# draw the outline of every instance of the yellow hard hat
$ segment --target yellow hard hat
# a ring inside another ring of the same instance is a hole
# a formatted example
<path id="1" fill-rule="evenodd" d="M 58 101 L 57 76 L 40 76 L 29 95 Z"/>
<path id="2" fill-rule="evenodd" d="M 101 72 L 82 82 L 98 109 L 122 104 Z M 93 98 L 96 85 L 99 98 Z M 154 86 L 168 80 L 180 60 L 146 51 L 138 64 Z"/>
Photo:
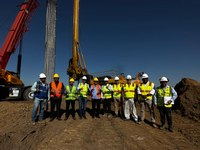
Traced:
<path id="1" fill-rule="evenodd" d="M 98 78 L 96 77 L 95 76 L 94 81 L 98 81 Z"/>
<path id="2" fill-rule="evenodd" d="M 55 78 L 59 78 L 59 75 L 58 74 L 54 74 L 53 78 L 54 77 Z"/>
<path id="3" fill-rule="evenodd" d="M 73 82 L 74 82 L 74 79 L 72 78 L 68 81 Z"/>

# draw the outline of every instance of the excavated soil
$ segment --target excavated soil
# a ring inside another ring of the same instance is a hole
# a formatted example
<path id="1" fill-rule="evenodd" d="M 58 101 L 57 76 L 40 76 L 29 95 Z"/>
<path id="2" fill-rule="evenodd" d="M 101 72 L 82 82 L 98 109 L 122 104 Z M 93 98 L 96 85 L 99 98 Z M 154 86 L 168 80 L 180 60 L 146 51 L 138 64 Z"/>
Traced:
<path id="1" fill-rule="evenodd" d="M 32 126 L 31 117 L 31 113 L 33 105 L 33 102 L 29 101 L 0 101 L 0 150 L 7 150 L 15 149 L 26 150 L 28 149 L 33 150 L 37 149 L 46 150 L 56 149 L 63 150 L 68 149 L 66 150 L 86 149 L 91 150 L 95 149 L 99 150 L 106 149 L 112 150 L 120 149 L 118 150 L 145 149 L 151 150 L 158 149 L 165 149 L 172 150 L 170 149 L 184 150 L 188 149 L 193 150 L 198 150 L 200 147 L 200 124 L 197 122 L 173 112 L 173 118 L 174 132 L 172 133 L 167 130 L 161 130 L 157 128 L 154 128 L 148 124 L 149 116 L 146 112 L 147 118 L 146 124 L 139 125 L 134 123 L 133 121 L 124 121 L 119 118 L 110 118 L 104 117 L 92 119 L 89 113 L 87 111 L 87 119 L 81 120 L 79 119 L 77 113 L 76 116 L 77 120 L 73 120 L 70 117 L 67 121 L 63 120 L 64 116 L 63 113 L 61 121 L 55 120 L 52 122 L 48 122 L 49 118 L 46 119 L 46 122 L 38 123 Z M 155 112 L 157 123 L 160 124 L 157 108 Z M 65 104 L 63 100 L 62 104 L 62 108 L 64 111 Z M 91 108 L 91 103 L 88 101 L 88 108 Z"/>
<path id="2" fill-rule="evenodd" d="M 200 122 L 200 84 L 199 82 L 192 79 L 187 78 L 183 78 L 175 87 L 175 89 L 179 95 L 176 101 L 174 108 L 176 111 L 178 113 L 184 116 L 186 116 L 198 122 Z"/>

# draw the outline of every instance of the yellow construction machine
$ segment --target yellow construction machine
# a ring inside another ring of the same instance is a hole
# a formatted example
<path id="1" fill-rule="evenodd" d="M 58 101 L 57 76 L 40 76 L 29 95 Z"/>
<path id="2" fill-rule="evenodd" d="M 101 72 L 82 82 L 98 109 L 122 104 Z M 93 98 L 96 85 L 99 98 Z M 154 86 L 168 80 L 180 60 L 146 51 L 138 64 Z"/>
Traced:
<path id="1" fill-rule="evenodd" d="M 74 0 L 74 6 L 73 11 L 74 9 L 73 18 L 73 34 L 72 53 L 72 57 L 69 61 L 69 64 L 67 70 L 67 75 L 68 73 L 69 77 L 75 79 L 73 80 L 79 81 L 83 75 L 87 76 L 88 80 L 88 83 L 92 84 L 93 82 L 93 76 L 89 74 L 86 68 L 86 64 L 82 53 L 80 48 L 79 37 L 79 4 L 80 0 Z M 102 84 L 104 83 L 104 77 L 108 77 L 109 79 L 109 83 L 114 84 L 115 82 L 113 77 L 108 74 L 109 75 L 99 76 L 94 76 L 99 78 L 99 83 Z M 124 75 L 123 74 L 119 74 L 118 76 L 120 80 L 119 79 L 120 83 L 124 84 L 126 83 L 126 79 Z M 133 82 L 139 83 L 140 81 L 140 75 L 139 72 L 133 80 Z"/>

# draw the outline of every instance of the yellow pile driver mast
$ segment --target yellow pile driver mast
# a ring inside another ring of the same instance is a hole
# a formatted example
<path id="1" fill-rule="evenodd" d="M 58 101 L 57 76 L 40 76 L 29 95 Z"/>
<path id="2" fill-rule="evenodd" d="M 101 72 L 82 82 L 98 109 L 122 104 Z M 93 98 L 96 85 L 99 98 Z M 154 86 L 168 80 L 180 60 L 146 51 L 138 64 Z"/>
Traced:
<path id="1" fill-rule="evenodd" d="M 72 53 L 72 57 L 69 61 L 69 65 L 67 70 L 67 74 L 68 74 L 70 78 L 72 78 L 76 80 L 78 80 L 84 75 L 88 75 L 88 73 L 86 67 L 85 61 L 80 49 L 79 36 L 79 0 L 74 0 L 74 5 L 73 22 L 73 34 Z"/>
<path id="2" fill-rule="evenodd" d="M 91 84 L 93 82 L 92 78 L 93 78 L 92 76 L 88 74 L 88 72 L 86 68 L 86 66 L 83 55 L 82 54 L 80 49 L 79 36 L 79 4 L 80 0 L 74 0 L 74 6 L 73 11 L 74 9 L 73 16 L 73 35 L 72 52 L 72 57 L 69 61 L 69 65 L 67 69 L 67 73 L 69 76 L 69 77 L 74 79 L 78 81 L 83 75 L 86 75 L 88 78 L 88 82 Z M 115 83 L 114 78 L 108 75 L 104 75 L 106 76 L 100 76 L 102 77 L 97 76 L 99 79 L 99 83 L 102 84 L 104 83 L 104 77 L 109 77 L 109 83 L 113 84 Z M 126 79 L 124 75 L 119 75 L 120 83 L 124 84 L 126 83 Z M 137 75 L 133 82 L 139 83 L 139 75 Z"/>

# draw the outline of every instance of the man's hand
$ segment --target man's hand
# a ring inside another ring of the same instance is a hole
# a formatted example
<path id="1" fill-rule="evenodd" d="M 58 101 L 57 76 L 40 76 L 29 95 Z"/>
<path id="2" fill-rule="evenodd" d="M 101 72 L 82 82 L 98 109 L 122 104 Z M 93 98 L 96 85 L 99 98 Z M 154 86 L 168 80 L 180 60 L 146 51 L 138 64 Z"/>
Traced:
<path id="1" fill-rule="evenodd" d="M 36 92 L 39 92 L 40 91 L 39 88 L 36 88 Z"/>

